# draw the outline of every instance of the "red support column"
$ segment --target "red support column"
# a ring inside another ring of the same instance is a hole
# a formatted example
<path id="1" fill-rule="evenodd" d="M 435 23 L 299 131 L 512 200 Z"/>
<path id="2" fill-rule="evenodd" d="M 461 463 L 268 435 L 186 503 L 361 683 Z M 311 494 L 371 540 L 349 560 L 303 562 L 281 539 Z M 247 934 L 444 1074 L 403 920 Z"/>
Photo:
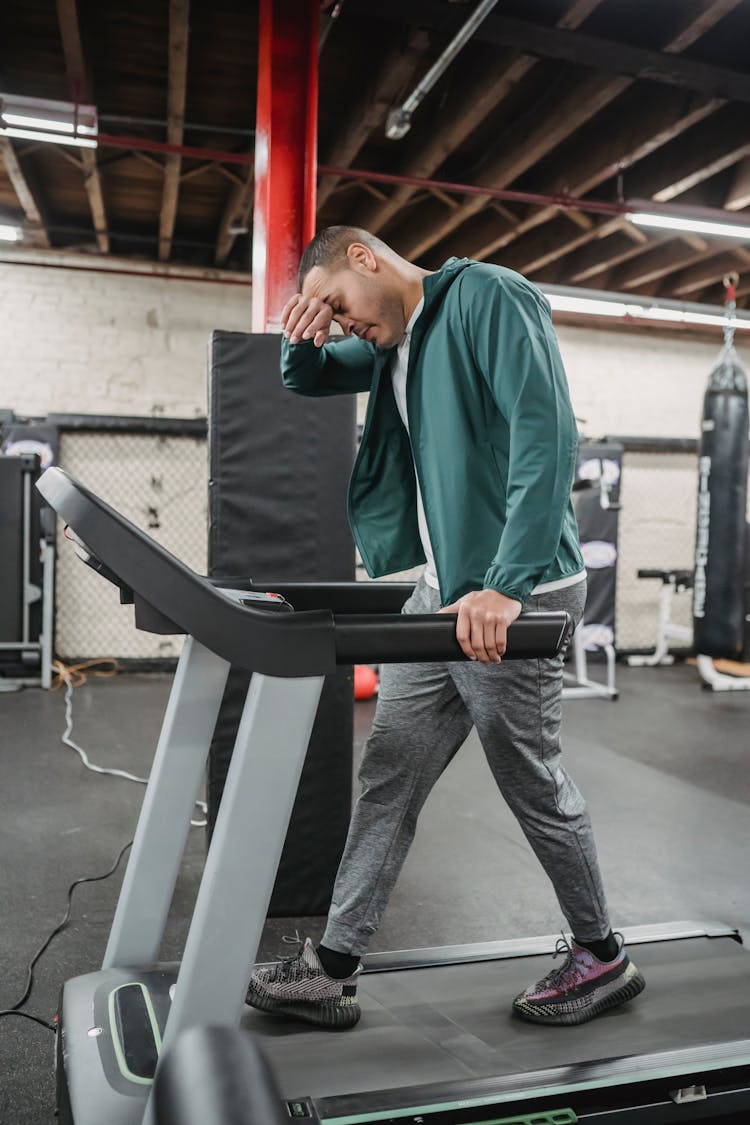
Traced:
<path id="1" fill-rule="evenodd" d="M 277 331 L 283 306 L 296 288 L 297 267 L 303 248 L 315 233 L 317 142 L 318 61 L 318 23 L 320 0 L 260 0 L 258 83 L 255 148 L 255 199 L 253 229 L 252 275 L 253 284 L 252 327 L 254 332 Z"/>

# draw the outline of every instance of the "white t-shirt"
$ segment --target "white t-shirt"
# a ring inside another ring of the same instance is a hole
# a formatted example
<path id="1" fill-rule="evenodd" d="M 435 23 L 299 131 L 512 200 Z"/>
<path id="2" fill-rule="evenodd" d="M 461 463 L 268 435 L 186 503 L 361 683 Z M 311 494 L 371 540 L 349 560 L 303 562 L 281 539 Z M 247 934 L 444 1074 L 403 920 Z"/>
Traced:
<path id="1" fill-rule="evenodd" d="M 397 348 L 391 374 L 394 393 L 398 410 L 405 427 L 409 433 L 406 396 L 407 370 L 412 330 L 424 306 L 424 297 L 418 303 L 409 320 L 403 337 Z M 440 589 L 435 565 L 434 554 L 429 536 L 420 487 L 415 468 L 415 474 L 417 494 L 417 512 L 419 532 L 426 559 L 426 565 L 424 576 L 426 583 L 434 589 Z"/>
<path id="2" fill-rule="evenodd" d="M 391 373 L 394 395 L 399 413 L 408 434 L 409 429 L 406 394 L 407 372 L 412 330 L 422 311 L 424 304 L 424 297 L 418 303 L 409 320 L 403 337 L 396 350 L 396 354 Z M 419 533 L 426 559 L 424 577 L 427 584 L 434 589 L 439 589 L 439 585 L 432 546 L 430 539 L 419 482 L 415 468 L 415 474 L 417 494 L 417 513 Z M 576 584 L 584 579 L 586 575 L 584 570 L 575 575 L 539 585 L 531 592 L 535 595 L 559 589 Z"/>

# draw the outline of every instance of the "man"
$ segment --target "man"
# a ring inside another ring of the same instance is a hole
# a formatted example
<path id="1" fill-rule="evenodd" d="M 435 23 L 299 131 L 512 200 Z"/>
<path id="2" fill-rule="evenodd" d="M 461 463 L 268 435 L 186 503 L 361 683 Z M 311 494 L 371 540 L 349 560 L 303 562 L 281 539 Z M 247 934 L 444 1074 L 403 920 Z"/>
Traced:
<path id="1" fill-rule="evenodd" d="M 298 956 L 253 972 L 247 1003 L 324 1027 L 352 1027 L 361 1016 L 356 996 L 359 961 L 374 934 L 412 840 L 419 812 L 436 781 L 475 725 L 497 784 L 550 878 L 573 935 L 563 964 L 513 1000 L 514 1014 L 539 1023 L 578 1024 L 639 994 L 645 983 L 610 927 L 592 831 L 583 798 L 561 764 L 559 737 L 563 659 L 503 661 L 507 629 L 523 609 L 567 610 L 577 624 L 583 613 L 587 585 L 570 498 L 578 437 L 548 304 L 540 292 L 518 274 L 501 267 L 454 258 L 434 273 L 418 268 L 365 230 L 338 226 L 320 231 L 305 250 L 299 269 L 299 291 L 283 309 L 282 377 L 286 386 L 299 394 L 320 395 L 369 391 L 368 411 L 349 490 L 349 518 L 364 564 L 372 578 L 426 564 L 404 613 L 457 613 L 457 638 L 468 661 L 383 666 L 376 714 L 359 773 L 363 791 L 355 807 L 323 940 L 316 949 L 308 937 Z M 341 326 L 347 339 L 327 342 L 332 319 Z"/>

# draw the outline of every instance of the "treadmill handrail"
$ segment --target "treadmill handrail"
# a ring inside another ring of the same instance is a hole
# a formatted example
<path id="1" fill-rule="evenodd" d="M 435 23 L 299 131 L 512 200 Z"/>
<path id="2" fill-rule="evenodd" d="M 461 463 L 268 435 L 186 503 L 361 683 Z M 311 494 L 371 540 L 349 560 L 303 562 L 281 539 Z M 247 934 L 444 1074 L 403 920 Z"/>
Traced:
<path id="1" fill-rule="evenodd" d="M 242 603 L 222 591 L 222 584 L 197 574 L 129 520 L 64 471 L 54 466 L 43 474 L 36 485 L 51 507 L 60 515 L 93 556 L 126 587 L 161 616 L 237 667 L 273 676 L 288 678 L 329 674 L 340 664 L 398 661 L 412 662 L 466 659 L 455 637 L 455 615 L 402 615 L 398 613 L 371 615 L 334 615 L 329 606 L 272 614 Z M 566 613 L 525 614 L 509 628 L 506 658 L 555 656 L 571 631 L 571 619 Z M 396 608 L 382 597 L 380 605 Z M 278 593 L 294 585 L 283 583 Z"/>
<path id="2" fill-rule="evenodd" d="M 162 614 L 217 655 L 243 669 L 286 678 L 327 674 L 336 670 L 333 617 L 329 610 L 321 609 L 300 613 L 272 614 L 243 605 L 212 586 L 211 582 L 191 569 L 95 494 L 59 468 L 51 467 L 40 477 L 37 486 L 45 499 L 88 548 L 121 581 Z"/>

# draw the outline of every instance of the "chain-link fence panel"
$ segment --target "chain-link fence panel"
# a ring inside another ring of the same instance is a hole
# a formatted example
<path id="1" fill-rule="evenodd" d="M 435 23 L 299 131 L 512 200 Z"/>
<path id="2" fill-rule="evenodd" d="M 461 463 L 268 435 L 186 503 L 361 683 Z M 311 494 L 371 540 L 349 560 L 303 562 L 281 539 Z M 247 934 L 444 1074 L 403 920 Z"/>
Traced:
<path id="1" fill-rule="evenodd" d="M 637 577 L 638 569 L 693 569 L 696 517 L 697 457 L 695 453 L 659 452 L 625 452 L 623 463 L 620 501 L 618 574 L 617 583 L 617 645 L 619 650 L 654 648 L 657 637 L 661 583 L 655 579 L 644 580 Z M 690 592 L 673 597 L 671 616 L 675 624 L 692 627 L 692 598 Z"/>
<path id="2" fill-rule="evenodd" d="M 61 434 L 60 465 L 198 573 L 206 573 L 208 477 L 207 444 L 204 438 L 104 432 L 70 432 Z M 165 637 L 135 630 L 132 609 L 120 608 L 118 589 L 81 564 L 71 544 L 63 539 L 60 525 L 57 546 L 55 649 L 62 659 L 76 657 L 106 657 L 150 659 L 178 656 L 183 643 L 181 637 Z"/>

